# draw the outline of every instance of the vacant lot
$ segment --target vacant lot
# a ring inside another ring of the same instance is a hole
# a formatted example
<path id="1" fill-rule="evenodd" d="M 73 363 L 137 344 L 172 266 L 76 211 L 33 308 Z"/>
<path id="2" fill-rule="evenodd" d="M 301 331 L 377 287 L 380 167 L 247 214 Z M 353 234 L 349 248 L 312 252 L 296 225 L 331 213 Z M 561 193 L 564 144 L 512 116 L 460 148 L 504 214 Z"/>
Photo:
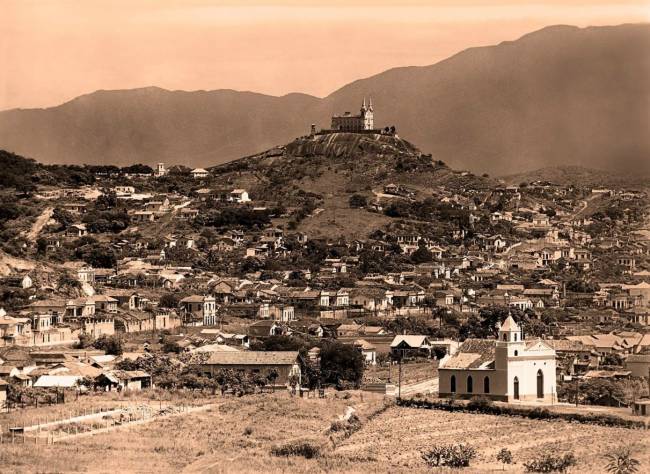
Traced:
<path id="1" fill-rule="evenodd" d="M 574 472 L 603 472 L 604 454 L 618 445 L 630 446 L 644 469 L 650 465 L 650 441 L 646 432 L 575 424 L 405 408 L 385 405 L 381 397 L 361 392 L 331 393 L 324 399 L 292 398 L 284 392 L 238 398 L 215 398 L 206 401 L 217 405 L 206 411 L 176 416 L 139 426 L 134 426 L 86 438 L 79 438 L 50 446 L 29 444 L 0 445 L 1 472 L 162 472 L 290 472 L 294 473 L 337 472 L 423 472 L 427 470 L 420 457 L 421 452 L 437 443 L 466 442 L 477 448 L 479 457 L 467 472 L 485 472 L 502 468 L 495 460 L 496 452 L 504 446 L 511 449 L 517 463 L 509 471 L 522 472 L 522 462 L 541 449 L 574 450 L 579 463 Z M 306 441 L 322 449 L 322 455 L 314 459 L 273 456 L 272 447 L 297 441 Z M 361 420 L 361 427 L 357 432 L 330 431 L 331 424 L 345 413 L 348 407 L 354 407 Z"/>

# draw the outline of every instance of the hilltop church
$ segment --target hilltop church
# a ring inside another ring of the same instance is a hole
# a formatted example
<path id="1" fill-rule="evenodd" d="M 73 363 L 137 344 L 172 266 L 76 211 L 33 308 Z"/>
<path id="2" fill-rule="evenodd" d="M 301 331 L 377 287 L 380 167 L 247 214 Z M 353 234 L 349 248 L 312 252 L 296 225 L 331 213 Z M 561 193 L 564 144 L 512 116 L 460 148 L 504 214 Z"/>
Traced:
<path id="1" fill-rule="evenodd" d="M 332 116 L 331 123 L 331 131 L 352 132 L 369 131 L 374 129 L 374 114 L 372 100 L 371 98 L 366 106 L 366 100 L 364 96 L 359 115 L 353 115 L 349 112 L 345 112 L 344 114 Z"/>
<path id="2" fill-rule="evenodd" d="M 471 398 L 475 396 L 485 396 L 497 401 L 512 402 L 533 402 L 552 403 L 556 401 L 556 351 L 540 339 L 529 341 L 524 340 L 521 329 L 510 315 L 499 328 L 498 340 L 478 339 L 467 339 L 453 356 L 441 362 L 439 369 L 439 397 Z"/>

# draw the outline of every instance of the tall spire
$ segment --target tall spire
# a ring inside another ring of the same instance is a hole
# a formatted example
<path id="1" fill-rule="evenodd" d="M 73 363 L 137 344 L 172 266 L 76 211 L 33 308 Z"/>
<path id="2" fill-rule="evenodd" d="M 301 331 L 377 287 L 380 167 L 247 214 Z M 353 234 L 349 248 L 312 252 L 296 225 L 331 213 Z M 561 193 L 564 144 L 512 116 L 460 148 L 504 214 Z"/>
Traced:
<path id="1" fill-rule="evenodd" d="M 371 111 L 373 110 L 372 99 L 371 95 L 369 98 L 369 105 L 368 109 Z"/>
<path id="2" fill-rule="evenodd" d="M 366 101 L 366 99 L 364 95 L 361 109 L 363 111 L 367 110 Z"/>

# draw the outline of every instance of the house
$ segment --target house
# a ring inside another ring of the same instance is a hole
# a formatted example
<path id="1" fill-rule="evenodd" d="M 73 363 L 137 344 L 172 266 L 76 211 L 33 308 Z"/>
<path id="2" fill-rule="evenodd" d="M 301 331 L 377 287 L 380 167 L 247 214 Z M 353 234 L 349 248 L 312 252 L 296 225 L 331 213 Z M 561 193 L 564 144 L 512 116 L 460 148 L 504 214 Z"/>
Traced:
<path id="1" fill-rule="evenodd" d="M 496 400 L 509 402 L 522 401 L 534 401 L 552 404 L 556 399 L 556 354 L 553 348 L 541 340 L 524 341 L 521 329 L 509 315 L 499 329 L 498 340 L 482 339 L 467 339 L 460 347 L 455 355 L 442 362 L 439 368 L 439 396 L 447 398 L 451 397 L 470 398 L 480 395 Z"/>
<path id="2" fill-rule="evenodd" d="M 64 234 L 68 237 L 75 237 L 79 238 L 87 235 L 88 231 L 85 224 L 73 224 L 68 226 Z"/>
<path id="3" fill-rule="evenodd" d="M 152 386 L 152 377 L 146 372 L 140 371 L 109 370 L 111 371 L 106 371 L 94 378 L 95 386 L 103 389 L 106 391 L 111 391 L 115 390 L 120 391 L 125 390 L 138 391 Z"/>
<path id="4" fill-rule="evenodd" d="M 377 352 L 376 347 L 367 341 L 363 339 L 356 339 L 353 344 L 356 349 L 360 351 L 364 360 L 366 364 L 371 365 L 376 365 L 376 360 Z"/>
<path id="5" fill-rule="evenodd" d="M 282 385 L 301 384 L 301 368 L 299 351 L 241 351 L 239 352 L 212 352 L 207 360 L 199 364 L 200 369 L 206 376 L 214 377 L 221 369 L 228 369 L 247 372 L 265 377 L 273 372 L 276 376 L 273 381 L 273 385 Z"/>
<path id="6" fill-rule="evenodd" d="M 94 302 L 96 311 L 103 311 L 109 313 L 116 313 L 118 309 L 118 300 L 110 296 L 102 294 L 99 294 L 92 297 L 92 299 Z"/>
<path id="7" fill-rule="evenodd" d="M 626 359 L 624 363 L 624 368 L 630 371 L 633 377 L 650 377 L 650 354 L 630 354 Z"/>
<path id="8" fill-rule="evenodd" d="M 263 319 L 271 319 L 277 321 L 281 321 L 286 322 L 295 320 L 295 316 L 294 307 L 289 305 L 263 303 L 260 307 L 258 311 L 258 318 Z"/>
<path id="9" fill-rule="evenodd" d="M 282 325 L 275 321 L 271 320 L 262 320 L 249 325 L 248 328 L 248 336 L 251 338 L 264 338 L 272 336 L 282 335 L 286 333 L 287 329 Z"/>
<path id="10" fill-rule="evenodd" d="M 194 169 L 190 172 L 191 176 L 195 179 L 203 179 L 208 177 L 209 173 L 208 171 L 202 168 L 198 168 Z"/>
<path id="11" fill-rule="evenodd" d="M 77 270 L 77 278 L 80 283 L 87 283 L 92 285 L 95 281 L 95 269 L 89 266 L 83 266 Z"/>
<path id="12" fill-rule="evenodd" d="M 243 189 L 234 189 L 234 190 L 230 192 L 230 201 L 238 203 L 244 203 L 252 201 L 249 197 L 249 196 L 247 191 Z"/>
<path id="13" fill-rule="evenodd" d="M 26 289 L 32 288 L 33 284 L 32 278 L 28 275 L 24 274 L 24 275 L 11 276 L 4 278 L 3 283 L 8 286 L 16 287 Z"/>
<path id="14" fill-rule="evenodd" d="M 430 357 L 431 353 L 431 346 L 428 337 L 423 335 L 396 335 L 390 345 L 391 355 L 397 359 L 408 357 L 421 356 Z"/>
<path id="15" fill-rule="evenodd" d="M 181 300 L 180 303 L 181 313 L 186 324 L 197 325 L 213 325 L 217 324 L 217 310 L 215 297 L 210 295 L 205 296 L 197 295 L 192 295 Z"/>
<path id="16" fill-rule="evenodd" d="M 5 380 L 1 379 L 0 380 L 0 409 L 1 409 L 5 408 L 7 397 L 7 392 L 8 384 Z"/>
<path id="17" fill-rule="evenodd" d="M 150 211 L 136 211 L 132 214 L 131 218 L 133 222 L 140 223 L 152 222 L 155 220 L 155 216 L 154 212 Z"/>

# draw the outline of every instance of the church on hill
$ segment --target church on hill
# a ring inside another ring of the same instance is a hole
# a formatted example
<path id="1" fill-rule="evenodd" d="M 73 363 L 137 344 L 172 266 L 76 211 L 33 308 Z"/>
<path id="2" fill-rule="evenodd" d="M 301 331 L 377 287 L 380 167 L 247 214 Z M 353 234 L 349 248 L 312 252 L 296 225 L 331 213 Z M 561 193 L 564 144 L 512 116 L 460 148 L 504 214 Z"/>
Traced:
<path id="1" fill-rule="evenodd" d="M 364 96 L 359 115 L 353 115 L 349 112 L 345 112 L 344 114 L 332 116 L 331 123 L 331 131 L 352 132 L 356 132 L 369 131 L 374 129 L 374 112 L 371 98 L 367 106 L 365 97 Z"/>
<path id="2" fill-rule="evenodd" d="M 556 354 L 553 348 L 540 339 L 528 341 L 523 338 L 522 331 L 512 317 L 508 316 L 499 329 L 498 340 L 480 339 L 467 339 L 453 356 L 442 360 L 439 369 L 439 397 L 471 398 L 475 396 L 485 396 L 493 400 L 509 402 L 531 402 L 552 403 L 556 401 Z"/>

